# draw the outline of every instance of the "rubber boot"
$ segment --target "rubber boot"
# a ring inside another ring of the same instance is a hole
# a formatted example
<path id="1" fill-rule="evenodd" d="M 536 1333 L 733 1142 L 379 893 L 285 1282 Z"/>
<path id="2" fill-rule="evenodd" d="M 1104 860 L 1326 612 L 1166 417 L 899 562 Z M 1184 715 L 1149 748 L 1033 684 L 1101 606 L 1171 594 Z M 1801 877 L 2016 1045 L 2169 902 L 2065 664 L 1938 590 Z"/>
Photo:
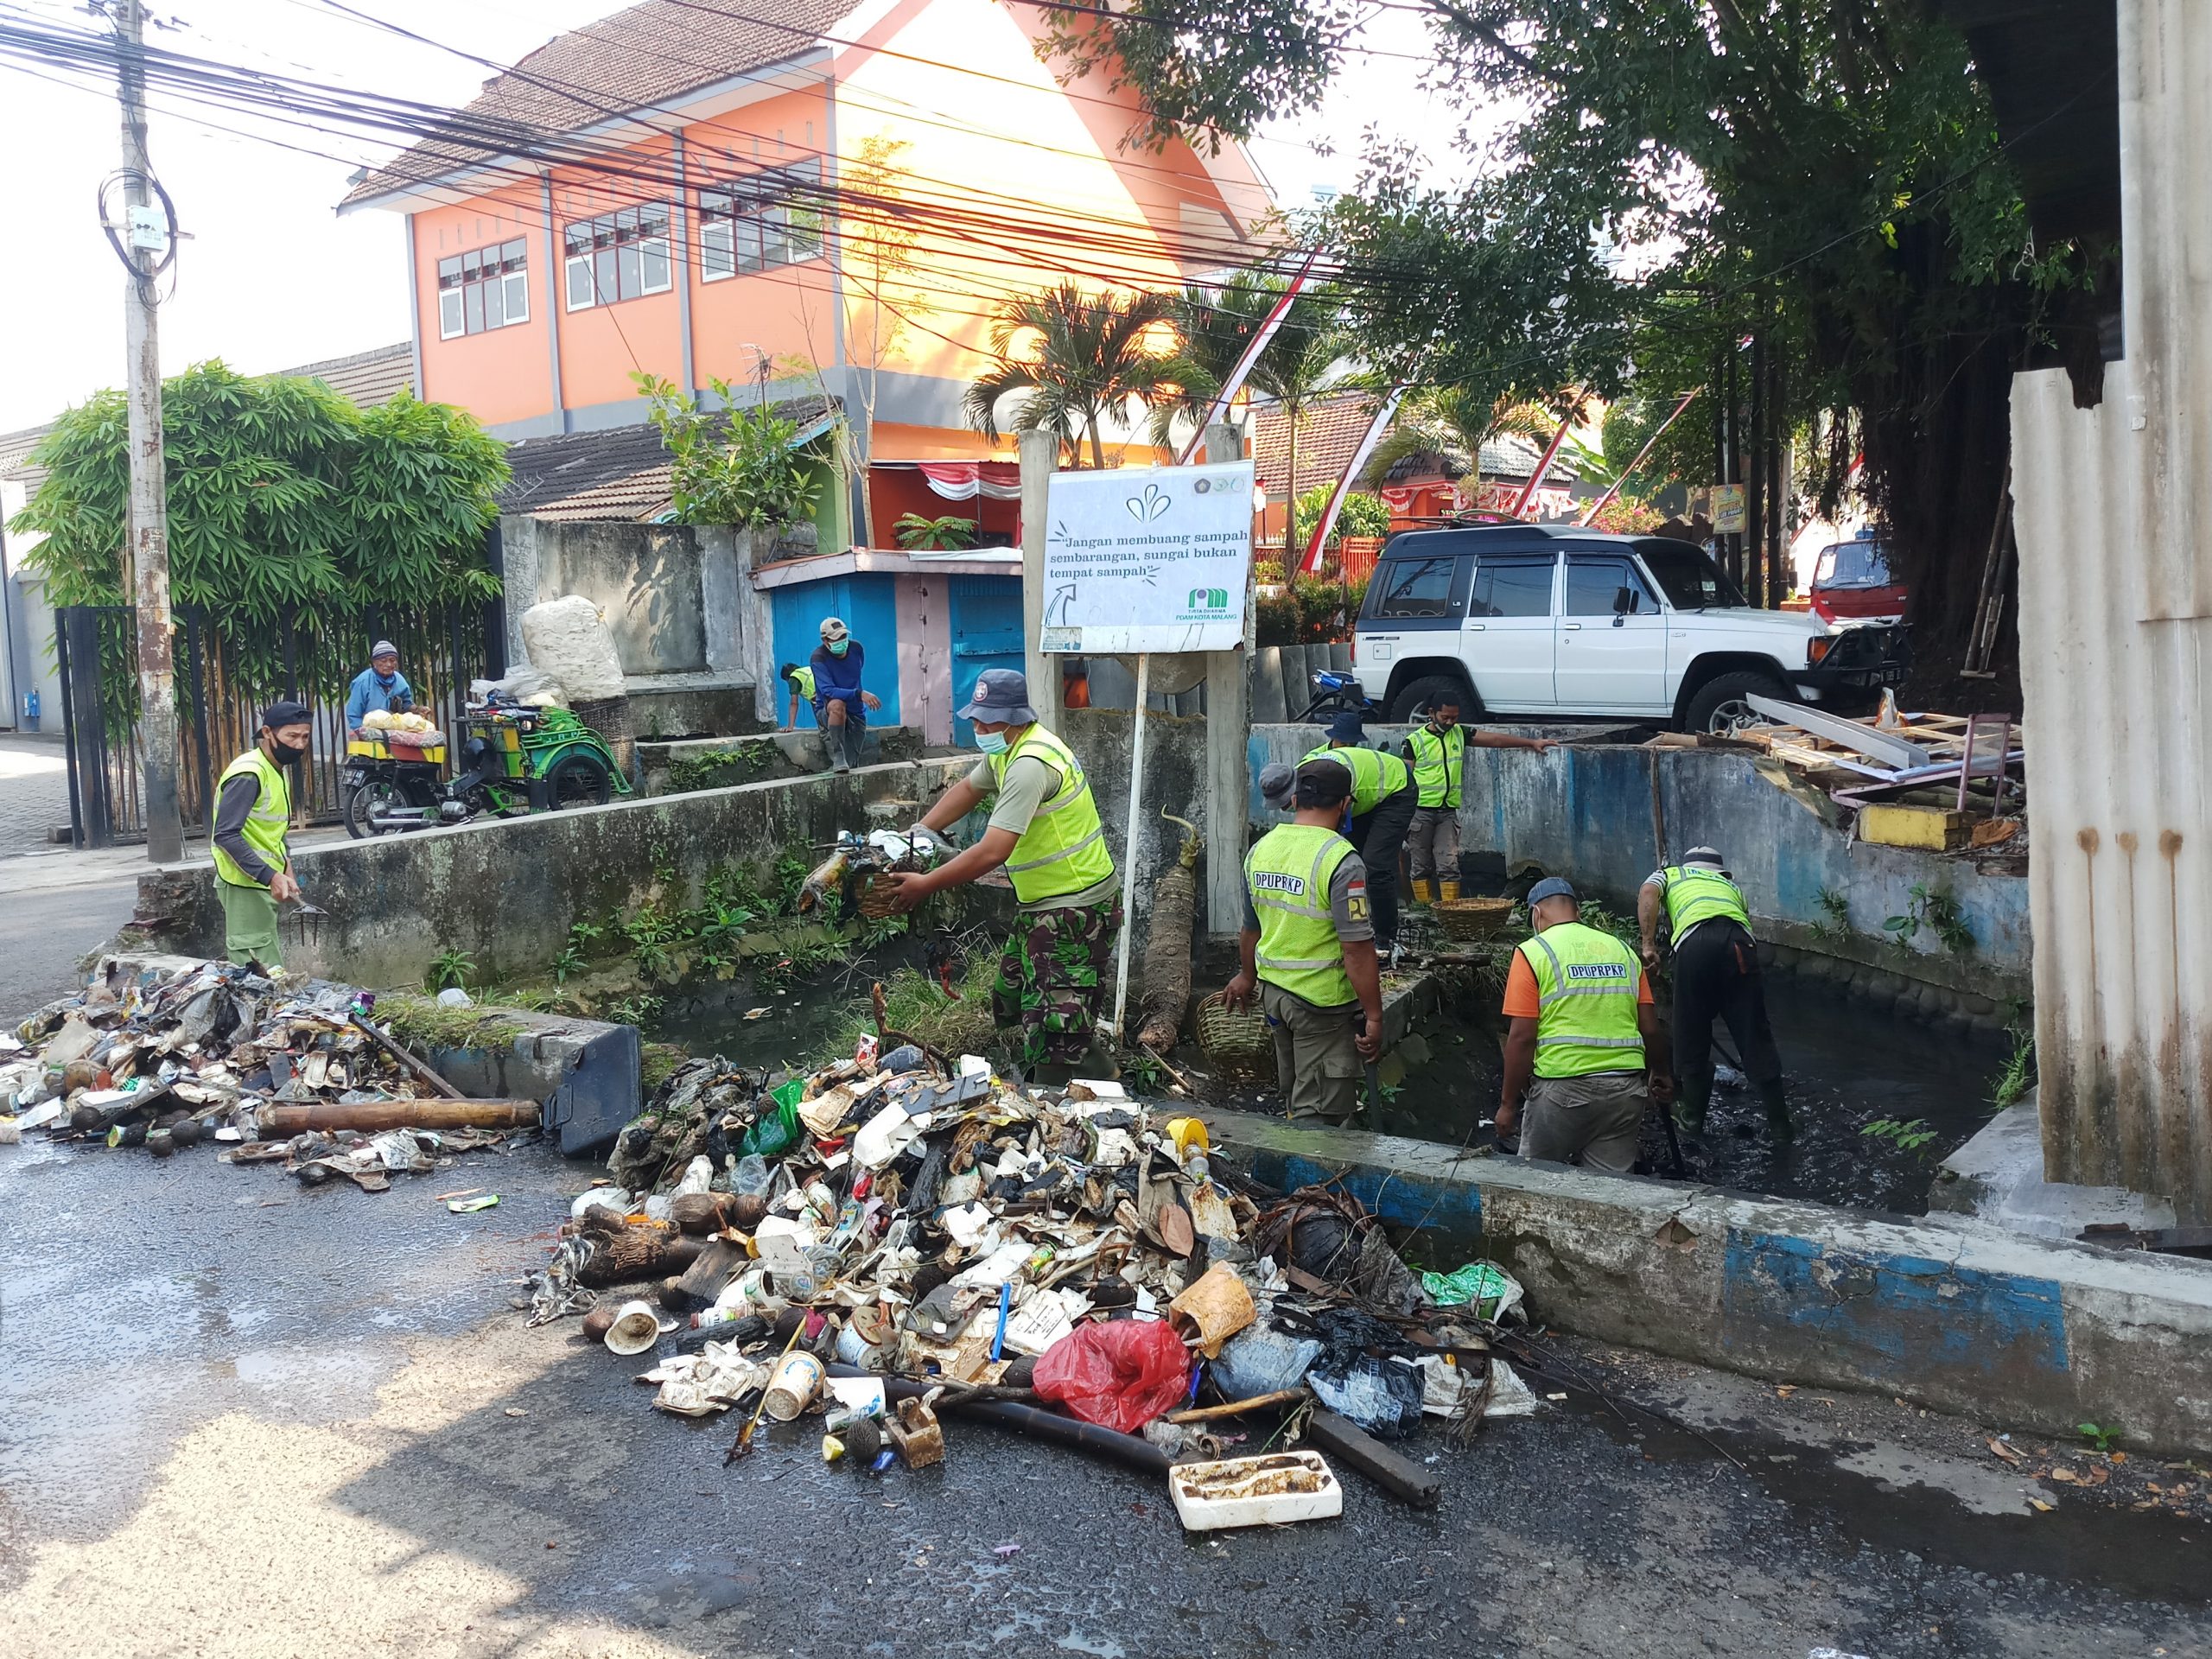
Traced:
<path id="1" fill-rule="evenodd" d="M 1764 1107 L 1770 1135 L 1777 1144 L 1787 1143 L 1794 1140 L 1795 1126 L 1782 1079 L 1777 1078 L 1757 1085 L 1758 1094 Z"/>
<path id="2" fill-rule="evenodd" d="M 825 728 L 824 735 L 834 773 L 842 774 L 850 772 L 850 763 L 847 750 L 847 735 L 851 728 L 848 724 L 835 724 Z"/>
<path id="3" fill-rule="evenodd" d="M 1440 890 L 1442 901 L 1447 904 L 1456 902 L 1459 899 L 1461 893 L 1461 882 L 1455 879 L 1442 879 L 1440 883 Z"/>
<path id="4" fill-rule="evenodd" d="M 1415 877 L 1411 880 L 1413 902 L 1419 906 L 1427 906 L 1433 902 L 1434 897 L 1432 882 L 1427 878 Z"/>
<path id="5" fill-rule="evenodd" d="M 1684 1135 L 1694 1141 L 1701 1135 L 1705 1125 L 1711 1087 L 1709 1079 L 1678 1079 L 1679 1093 L 1673 1109 L 1676 1128 Z"/>

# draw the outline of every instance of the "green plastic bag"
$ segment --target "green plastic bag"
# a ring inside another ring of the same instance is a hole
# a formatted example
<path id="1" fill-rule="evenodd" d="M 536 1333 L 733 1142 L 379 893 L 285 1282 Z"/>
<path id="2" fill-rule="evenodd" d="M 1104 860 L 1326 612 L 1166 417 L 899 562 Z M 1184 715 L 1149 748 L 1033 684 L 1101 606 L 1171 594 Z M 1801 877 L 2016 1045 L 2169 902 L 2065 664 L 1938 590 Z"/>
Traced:
<path id="1" fill-rule="evenodd" d="M 798 1103 L 805 1085 L 805 1079 L 796 1078 L 779 1086 L 769 1094 L 776 1109 L 765 1112 L 746 1133 L 740 1144 L 740 1155 L 756 1154 L 766 1159 L 777 1158 L 798 1144 L 803 1133 L 798 1113 Z"/>
<path id="2" fill-rule="evenodd" d="M 1470 1262 L 1448 1274 L 1425 1272 L 1421 1274 L 1421 1284 L 1432 1301 L 1439 1306 L 1457 1306 L 1472 1304 L 1478 1318 L 1495 1320 L 1520 1303 L 1522 1287 L 1510 1274 L 1488 1262 Z"/>

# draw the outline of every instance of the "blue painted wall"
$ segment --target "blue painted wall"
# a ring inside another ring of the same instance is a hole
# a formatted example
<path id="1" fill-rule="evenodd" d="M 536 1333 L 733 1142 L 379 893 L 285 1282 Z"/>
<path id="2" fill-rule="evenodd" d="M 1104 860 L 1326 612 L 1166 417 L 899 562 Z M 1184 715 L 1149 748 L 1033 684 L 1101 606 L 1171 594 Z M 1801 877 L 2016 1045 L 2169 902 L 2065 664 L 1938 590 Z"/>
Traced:
<path id="1" fill-rule="evenodd" d="M 1024 643 L 1021 580 L 1019 576 L 964 575 L 950 578 L 950 621 L 953 656 L 951 667 L 953 705 L 956 709 L 966 703 L 981 673 L 989 668 L 1024 668 Z M 963 747 L 975 747 L 972 722 L 955 719 L 954 741 Z"/>
<path id="2" fill-rule="evenodd" d="M 833 615 L 843 620 L 867 654 L 863 688 L 882 700 L 882 709 L 868 715 L 872 724 L 888 726 L 901 723 L 894 576 L 883 574 L 861 574 L 786 585 L 771 591 L 772 639 L 776 668 L 788 662 L 804 665 L 820 642 L 820 622 Z M 788 706 L 789 687 L 779 680 L 776 698 L 779 718 Z M 802 701 L 798 724 L 804 729 L 816 725 L 810 708 Z"/>

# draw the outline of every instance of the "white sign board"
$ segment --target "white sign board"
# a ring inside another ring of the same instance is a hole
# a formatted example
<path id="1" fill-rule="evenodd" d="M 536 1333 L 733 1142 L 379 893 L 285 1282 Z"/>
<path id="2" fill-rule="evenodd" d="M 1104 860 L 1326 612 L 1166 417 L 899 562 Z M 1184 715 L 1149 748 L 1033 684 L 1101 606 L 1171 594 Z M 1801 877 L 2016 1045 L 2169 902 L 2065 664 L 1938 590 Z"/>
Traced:
<path id="1" fill-rule="evenodd" d="M 1055 473 L 1050 483 L 1044 564 L 1043 652 L 1105 654 L 1226 651 L 1242 644 L 1251 543 L 1255 467 L 1249 461 L 1205 466 Z"/>

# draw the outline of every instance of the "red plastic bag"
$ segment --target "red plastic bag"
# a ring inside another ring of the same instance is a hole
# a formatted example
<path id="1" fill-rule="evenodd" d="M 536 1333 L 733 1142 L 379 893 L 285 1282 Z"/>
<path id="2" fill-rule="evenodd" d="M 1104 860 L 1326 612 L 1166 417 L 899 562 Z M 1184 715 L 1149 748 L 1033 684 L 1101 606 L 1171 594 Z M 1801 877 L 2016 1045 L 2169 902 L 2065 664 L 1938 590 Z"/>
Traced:
<path id="1" fill-rule="evenodd" d="M 1180 1338 L 1166 1322 L 1130 1320 L 1084 1324 L 1051 1347 L 1036 1363 L 1033 1385 L 1041 1398 L 1061 1404 L 1077 1418 L 1129 1434 L 1185 1401 L 1192 1363 Z"/>

